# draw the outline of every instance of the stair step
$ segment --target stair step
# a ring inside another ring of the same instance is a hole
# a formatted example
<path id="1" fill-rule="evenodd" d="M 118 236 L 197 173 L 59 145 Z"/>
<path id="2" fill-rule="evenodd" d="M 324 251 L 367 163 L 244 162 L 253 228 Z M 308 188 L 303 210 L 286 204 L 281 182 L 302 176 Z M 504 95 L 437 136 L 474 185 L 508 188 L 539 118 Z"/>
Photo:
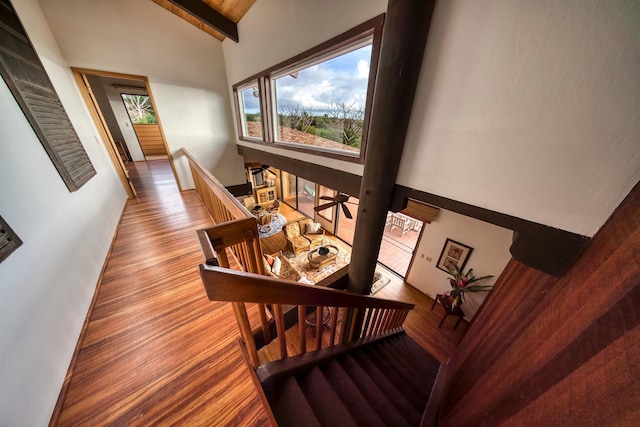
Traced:
<path id="1" fill-rule="evenodd" d="M 425 384 L 431 381 L 433 376 L 432 369 L 425 365 L 425 359 L 416 360 L 402 348 L 398 346 L 390 346 L 382 344 L 377 346 L 373 349 L 385 359 L 391 362 L 393 368 L 415 388 L 419 391 L 425 389 Z"/>
<path id="2" fill-rule="evenodd" d="M 358 425 L 352 417 L 348 410 L 334 390 L 334 386 L 328 381 L 319 367 L 315 367 L 305 375 L 298 379 L 300 386 L 316 417 L 322 426 L 334 426 L 338 425 L 348 427 Z"/>
<path id="3" fill-rule="evenodd" d="M 435 359 L 425 350 L 412 340 L 407 334 L 401 336 L 395 337 L 381 344 L 383 348 L 408 362 L 418 373 L 421 378 L 430 378 L 436 376 L 440 363 Z"/>
<path id="4" fill-rule="evenodd" d="M 321 427 L 321 426 L 295 378 L 291 377 L 283 382 L 275 393 L 274 397 L 268 400 L 275 418 L 279 426 L 284 427 L 308 426 Z"/>
<path id="5" fill-rule="evenodd" d="M 364 354 L 371 360 L 412 406 L 416 410 L 420 412 L 424 410 L 428 396 L 429 391 L 425 390 L 425 386 L 420 382 L 418 378 L 412 375 L 413 371 L 409 369 L 411 365 L 406 363 L 406 361 L 401 359 L 392 359 L 385 355 L 376 346 L 372 346 L 365 350 Z M 423 397 L 427 393 L 427 398 Z"/>
<path id="6" fill-rule="evenodd" d="M 377 414 L 374 408 L 365 397 L 337 361 L 333 361 L 322 368 L 327 380 L 332 384 L 336 394 L 340 397 L 358 425 L 370 427 L 384 427 L 385 423 Z"/>
<path id="7" fill-rule="evenodd" d="M 387 378 L 386 373 L 381 371 L 379 367 L 363 352 L 358 352 L 352 355 L 362 368 L 379 388 L 383 390 L 388 399 L 409 423 L 411 425 L 419 425 L 423 408 L 419 409 L 414 408 L 402 391 L 405 390 L 400 390 Z"/>
<path id="8" fill-rule="evenodd" d="M 358 388 L 362 394 L 374 408 L 377 413 L 387 426 L 412 426 L 400 413 L 386 395 L 356 361 L 348 354 L 339 361 L 344 370 Z"/>

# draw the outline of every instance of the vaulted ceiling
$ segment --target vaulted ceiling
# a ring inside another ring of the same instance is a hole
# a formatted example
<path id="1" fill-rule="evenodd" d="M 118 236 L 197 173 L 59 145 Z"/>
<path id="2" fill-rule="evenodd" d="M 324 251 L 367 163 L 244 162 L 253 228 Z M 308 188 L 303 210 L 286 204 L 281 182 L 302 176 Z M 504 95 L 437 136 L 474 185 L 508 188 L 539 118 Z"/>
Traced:
<path id="1" fill-rule="evenodd" d="M 238 34 L 236 25 L 255 2 L 257 0 L 151 0 L 155 3 L 161 6 L 200 29 L 221 41 L 228 37 L 235 41 L 238 41 Z"/>

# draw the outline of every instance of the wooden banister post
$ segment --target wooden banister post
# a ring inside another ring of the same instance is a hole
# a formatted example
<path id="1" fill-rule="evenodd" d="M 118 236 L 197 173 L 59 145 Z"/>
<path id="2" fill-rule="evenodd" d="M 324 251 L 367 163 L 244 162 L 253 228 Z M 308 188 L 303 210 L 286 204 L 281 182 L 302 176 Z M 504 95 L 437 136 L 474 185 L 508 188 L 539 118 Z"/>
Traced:
<path id="1" fill-rule="evenodd" d="M 355 293 L 369 294 L 387 214 L 389 208 L 402 154 L 406 134 L 432 15 L 435 4 L 435 0 L 389 0 L 384 26 L 378 70 L 371 113 L 366 156 L 359 197 L 358 213 L 353 245 L 353 255 L 350 263 L 348 290 Z"/>

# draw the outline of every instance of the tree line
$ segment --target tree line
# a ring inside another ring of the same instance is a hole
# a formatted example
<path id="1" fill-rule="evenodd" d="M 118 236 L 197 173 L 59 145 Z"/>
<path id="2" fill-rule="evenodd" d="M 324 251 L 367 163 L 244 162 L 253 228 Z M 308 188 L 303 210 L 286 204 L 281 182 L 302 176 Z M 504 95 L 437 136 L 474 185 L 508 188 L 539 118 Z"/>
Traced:
<path id="1" fill-rule="evenodd" d="M 288 104 L 279 108 L 278 117 L 279 125 L 318 136 L 354 147 L 360 148 L 362 141 L 362 136 L 364 120 L 364 107 L 351 103 L 340 101 L 332 104 L 329 110 L 321 114 L 317 114 L 312 110 L 299 105 Z M 247 113 L 246 117 L 247 121 L 260 121 L 260 113 Z"/>

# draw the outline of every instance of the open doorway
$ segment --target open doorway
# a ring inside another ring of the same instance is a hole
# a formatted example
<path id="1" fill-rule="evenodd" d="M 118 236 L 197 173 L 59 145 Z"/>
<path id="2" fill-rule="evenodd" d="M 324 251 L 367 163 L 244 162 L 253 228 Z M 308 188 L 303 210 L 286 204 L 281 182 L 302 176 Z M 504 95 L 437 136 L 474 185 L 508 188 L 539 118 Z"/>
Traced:
<path id="1" fill-rule="evenodd" d="M 171 160 L 157 110 L 146 77 L 93 70 L 72 68 L 73 73 L 102 138 L 116 170 L 130 198 L 136 196 L 136 190 L 127 170 L 127 163 L 134 161 L 144 161 L 150 158 L 158 156 L 169 157 L 169 163 L 177 182 L 176 170 Z M 146 110 L 152 112 L 152 119 L 146 116 L 142 121 L 150 122 L 152 129 L 148 130 L 143 122 L 141 130 L 137 130 L 127 111 L 126 102 L 123 98 L 123 94 L 140 97 L 148 106 Z"/>

